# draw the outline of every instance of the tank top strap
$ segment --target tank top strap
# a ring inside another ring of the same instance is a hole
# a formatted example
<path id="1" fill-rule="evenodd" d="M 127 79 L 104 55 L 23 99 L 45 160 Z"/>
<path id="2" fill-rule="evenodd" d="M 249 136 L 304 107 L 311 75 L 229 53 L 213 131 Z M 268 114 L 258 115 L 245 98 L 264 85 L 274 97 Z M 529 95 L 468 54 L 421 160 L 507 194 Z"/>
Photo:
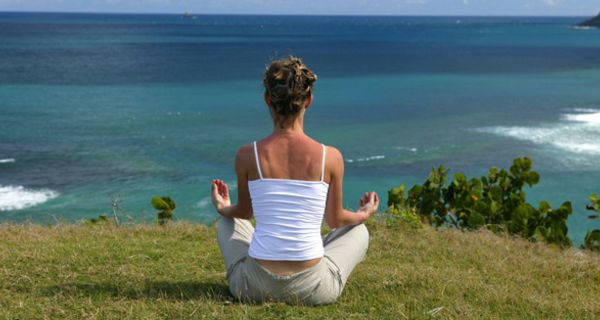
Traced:
<path id="1" fill-rule="evenodd" d="M 257 144 L 255 140 L 253 143 L 254 150 L 254 154 L 256 162 L 256 165 L 259 176 L 259 177 L 262 181 L 263 178 L 260 166 L 258 154 L 257 148 Z"/>
<path id="2" fill-rule="evenodd" d="M 322 149 L 323 147 L 322 154 L 322 165 L 321 176 L 321 180 L 319 181 L 323 182 L 324 180 L 325 167 L 326 153 L 326 147 L 323 143 L 322 145 Z"/>

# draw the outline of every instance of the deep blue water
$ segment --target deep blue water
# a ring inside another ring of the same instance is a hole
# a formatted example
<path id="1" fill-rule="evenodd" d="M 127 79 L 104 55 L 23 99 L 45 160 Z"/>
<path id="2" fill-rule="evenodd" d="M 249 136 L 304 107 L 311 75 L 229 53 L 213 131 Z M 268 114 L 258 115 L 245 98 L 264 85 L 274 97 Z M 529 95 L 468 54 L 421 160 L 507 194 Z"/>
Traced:
<path id="1" fill-rule="evenodd" d="M 398 17 L 252 16 L 198 16 L 193 20 L 174 15 L 140 15 L 0 13 L 0 221 L 52 222 L 55 218 L 73 221 L 110 212 L 112 197 L 120 197 L 122 212 L 136 219 L 153 220 L 154 212 L 148 203 L 153 194 L 171 195 L 177 203 L 176 218 L 208 223 L 216 217 L 209 200 L 209 180 L 219 176 L 234 185 L 233 156 L 240 145 L 267 135 L 272 130 L 268 112 L 262 102 L 261 75 L 270 59 L 294 54 L 302 57 L 318 76 L 314 103 L 307 115 L 306 131 L 320 141 L 338 147 L 346 158 L 345 205 L 354 208 L 362 191 L 376 190 L 385 198 L 386 190 L 401 183 L 410 185 L 423 181 L 431 167 L 441 164 L 471 176 L 483 174 L 492 165 L 508 167 L 515 156 L 532 156 L 543 181 L 527 193 L 532 202 L 547 199 L 556 206 L 566 199 L 574 202 L 575 212 L 569 220 L 570 236 L 579 244 L 587 229 L 600 227 L 599 223 L 586 219 L 585 204 L 590 193 L 600 191 L 600 30 L 582 30 L 571 27 L 582 18 Z"/>

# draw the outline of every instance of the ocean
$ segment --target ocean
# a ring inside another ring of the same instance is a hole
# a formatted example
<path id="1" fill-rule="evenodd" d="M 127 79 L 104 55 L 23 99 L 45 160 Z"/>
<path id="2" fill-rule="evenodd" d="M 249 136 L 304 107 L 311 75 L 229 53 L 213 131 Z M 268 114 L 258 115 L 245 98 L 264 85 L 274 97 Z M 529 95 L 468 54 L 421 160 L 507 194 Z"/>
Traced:
<path id="1" fill-rule="evenodd" d="M 210 201 L 210 179 L 220 178 L 235 186 L 233 157 L 239 146 L 268 135 L 272 129 L 268 111 L 262 100 L 261 76 L 269 60 L 293 54 L 302 57 L 318 76 L 313 104 L 307 113 L 306 132 L 325 144 L 337 146 L 345 157 L 344 205 L 356 209 L 360 193 L 375 190 L 387 201 L 387 190 L 400 184 L 422 183 L 433 166 L 442 165 L 472 177 L 485 174 L 490 166 L 509 167 L 514 157 L 530 156 L 541 175 L 541 184 L 527 190 L 527 198 L 534 203 L 547 199 L 554 207 L 567 200 L 573 201 L 574 211 L 568 222 L 570 238 L 580 244 L 587 230 L 600 227 L 600 222 L 587 219 L 587 197 L 600 189 L 600 30 L 572 28 L 581 17 L 394 17 L 198 15 L 189 20 L 179 15 L 0 13 L 0 222 L 73 222 L 111 212 L 113 199 L 117 199 L 122 220 L 152 221 L 156 214 L 149 201 L 153 195 L 170 195 L 177 204 L 174 218 L 208 224 L 217 217 Z"/>

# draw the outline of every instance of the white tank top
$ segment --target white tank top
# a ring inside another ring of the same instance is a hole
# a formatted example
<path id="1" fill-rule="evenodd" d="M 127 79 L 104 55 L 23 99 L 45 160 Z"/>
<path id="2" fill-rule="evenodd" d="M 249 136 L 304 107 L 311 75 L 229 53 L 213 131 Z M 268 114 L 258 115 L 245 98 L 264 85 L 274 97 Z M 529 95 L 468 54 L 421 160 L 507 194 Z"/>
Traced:
<path id="1" fill-rule="evenodd" d="M 329 185 L 324 182 L 325 156 L 325 145 L 323 149 L 321 177 L 320 181 L 313 181 L 263 178 L 261 170 L 255 140 L 254 145 L 254 152 L 259 179 L 248 181 L 249 190 L 256 226 L 248 253 L 250 257 L 263 260 L 300 261 L 309 260 L 322 257 L 324 253 L 321 231 Z"/>

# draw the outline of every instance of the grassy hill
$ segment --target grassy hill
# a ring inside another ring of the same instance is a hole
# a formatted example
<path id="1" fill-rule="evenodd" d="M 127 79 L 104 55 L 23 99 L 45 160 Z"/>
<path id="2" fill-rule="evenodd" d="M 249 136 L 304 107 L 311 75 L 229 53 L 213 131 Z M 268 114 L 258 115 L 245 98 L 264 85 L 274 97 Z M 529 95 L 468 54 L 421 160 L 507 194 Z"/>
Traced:
<path id="1" fill-rule="evenodd" d="M 168 226 L 134 225 L 124 227 L 65 225 L 50 228 L 33 225 L 0 225 L 0 319 L 104 319 L 108 318 L 155 319 L 193 318 L 202 319 L 266 319 L 270 318 L 299 319 L 327 318 L 354 319 L 520 319 L 600 319 L 600 254 L 575 249 L 563 250 L 508 237 L 495 235 L 485 231 L 465 233 L 453 230 L 412 229 L 403 224 L 388 229 L 382 222 L 374 222 L 369 224 L 371 243 L 366 260 L 355 269 L 340 300 L 335 305 L 320 307 L 289 306 L 277 303 L 254 305 L 238 303 L 229 296 L 225 279 L 224 267 L 215 238 L 215 228 L 186 223 L 176 223 Z"/>

